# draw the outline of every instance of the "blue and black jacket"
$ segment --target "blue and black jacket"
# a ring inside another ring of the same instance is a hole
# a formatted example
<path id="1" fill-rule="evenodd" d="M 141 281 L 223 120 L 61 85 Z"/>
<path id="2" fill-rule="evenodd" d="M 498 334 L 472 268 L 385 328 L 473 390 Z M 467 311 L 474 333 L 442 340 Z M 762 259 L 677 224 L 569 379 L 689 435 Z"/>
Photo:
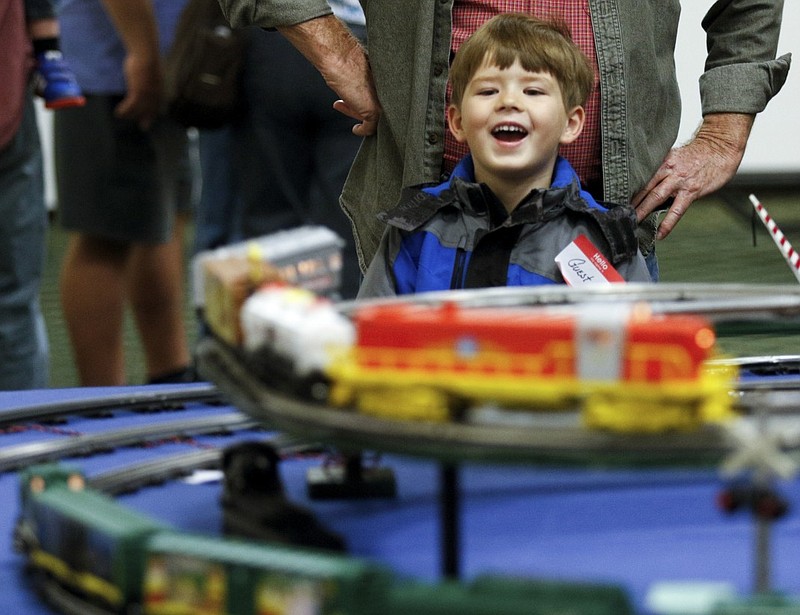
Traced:
<path id="1" fill-rule="evenodd" d="M 468 155 L 456 167 L 448 180 L 439 185 L 405 189 L 397 206 L 378 217 L 388 225 L 379 250 L 369 267 L 358 297 L 388 296 L 451 289 L 552 284 L 564 282 L 554 258 L 575 238 L 583 233 L 608 258 L 627 281 L 651 282 L 644 259 L 637 248 L 635 214 L 630 207 L 604 207 L 580 187 L 578 177 L 566 159 L 558 157 L 550 189 L 534 189 L 510 214 L 487 186 L 475 182 L 472 159 Z"/>

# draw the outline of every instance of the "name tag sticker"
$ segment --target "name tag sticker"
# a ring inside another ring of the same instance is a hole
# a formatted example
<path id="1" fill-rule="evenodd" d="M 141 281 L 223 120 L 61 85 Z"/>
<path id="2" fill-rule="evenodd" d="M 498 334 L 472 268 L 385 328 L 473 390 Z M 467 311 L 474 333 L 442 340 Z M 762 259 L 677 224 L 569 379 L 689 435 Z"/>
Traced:
<path id="1" fill-rule="evenodd" d="M 566 283 L 571 286 L 577 286 L 587 284 L 597 284 L 624 283 L 624 279 L 608 260 L 585 235 L 580 235 L 557 255 L 555 260 Z"/>

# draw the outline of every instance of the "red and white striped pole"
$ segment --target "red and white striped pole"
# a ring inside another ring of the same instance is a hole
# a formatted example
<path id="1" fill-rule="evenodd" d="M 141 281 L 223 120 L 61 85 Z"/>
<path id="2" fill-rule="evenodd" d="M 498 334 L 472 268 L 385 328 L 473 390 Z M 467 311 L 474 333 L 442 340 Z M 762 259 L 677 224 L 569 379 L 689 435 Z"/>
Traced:
<path id="1" fill-rule="evenodd" d="M 749 198 L 759 216 L 764 224 L 770 232 L 773 240 L 781 252 L 795 277 L 800 283 L 800 255 L 794 249 L 759 200 L 751 193 Z"/>

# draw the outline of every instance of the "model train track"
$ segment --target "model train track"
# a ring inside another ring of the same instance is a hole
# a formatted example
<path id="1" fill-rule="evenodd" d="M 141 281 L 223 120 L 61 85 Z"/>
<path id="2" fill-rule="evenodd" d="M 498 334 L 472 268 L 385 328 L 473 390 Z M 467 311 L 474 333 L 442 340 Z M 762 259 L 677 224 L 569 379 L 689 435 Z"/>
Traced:
<path id="1" fill-rule="evenodd" d="M 89 481 L 90 486 L 111 496 L 115 496 L 136 491 L 145 487 L 164 483 L 188 476 L 199 470 L 220 470 L 223 450 L 219 448 L 209 448 L 131 464 L 92 476 Z M 259 441 L 275 448 L 281 457 L 321 452 L 325 449 L 319 445 L 305 443 L 298 439 L 284 434 L 278 434 Z"/>
<path id="2" fill-rule="evenodd" d="M 437 305 L 447 302 L 456 303 L 463 307 L 509 307 L 534 306 L 566 309 L 583 304 L 593 304 L 631 302 L 645 302 L 657 313 L 687 313 L 702 314 L 714 322 L 719 335 L 732 335 L 778 331 L 783 333 L 800 331 L 800 285 L 706 284 L 636 284 L 630 283 L 573 288 L 561 285 L 541 287 L 503 287 L 479 289 L 429 292 L 400 297 L 344 302 L 337 305 L 345 315 L 369 303 L 412 303 L 424 305 Z"/>
<path id="3" fill-rule="evenodd" d="M 513 413 L 525 423 L 479 422 L 432 423 L 388 420 L 304 401 L 271 388 L 254 376 L 234 351 L 217 341 L 206 339 L 198 347 L 198 365 L 204 375 L 215 382 L 230 398 L 235 405 L 267 426 L 338 446 L 345 450 L 376 450 L 436 458 L 446 461 L 559 462 L 603 462 L 629 464 L 660 465 L 685 462 L 713 463 L 738 447 L 738 439 L 726 428 L 709 424 L 694 432 L 673 432 L 654 435 L 630 435 L 588 430 L 581 427 L 577 413 Z"/>
<path id="4" fill-rule="evenodd" d="M 37 584 L 37 589 L 51 606 L 55 608 L 57 612 L 63 615 L 113 615 L 113 610 L 103 608 L 86 600 L 80 598 L 63 587 L 52 578 L 40 573 L 40 578 Z"/>
<path id="5" fill-rule="evenodd" d="M 445 302 L 453 302 L 466 307 L 503 307 L 563 305 L 576 305 L 584 303 L 621 302 L 646 302 L 662 309 L 672 308 L 676 311 L 692 311 L 749 312 L 755 316 L 760 314 L 780 312 L 787 316 L 800 317 L 800 285 L 709 284 L 671 283 L 647 284 L 628 283 L 620 284 L 588 286 L 579 288 L 560 285 L 517 287 L 501 287 L 427 292 L 390 298 L 382 298 L 343 302 L 337 304 L 345 314 L 363 305 L 381 303 L 439 304 Z"/>
<path id="6" fill-rule="evenodd" d="M 15 470 L 30 464 L 61 459 L 67 457 L 91 455 L 121 447 L 138 445 L 156 440 L 222 433 L 258 427 L 259 423 L 256 419 L 240 412 L 231 412 L 224 414 L 166 422 L 142 427 L 137 427 L 99 433 L 73 436 L 63 439 L 44 442 L 40 441 L 12 446 L 0 449 L 0 473 Z"/>
<path id="7" fill-rule="evenodd" d="M 89 415 L 118 410 L 152 410 L 173 409 L 179 405 L 194 403 L 215 404 L 223 401 L 220 391 L 213 384 L 200 383 L 196 385 L 183 385 L 177 388 L 152 387 L 153 390 L 125 392 L 88 398 L 84 395 L 56 402 L 48 402 L 32 404 L 23 404 L 4 408 L 0 413 L 0 428 L 22 423 L 49 421 L 72 415 Z"/>

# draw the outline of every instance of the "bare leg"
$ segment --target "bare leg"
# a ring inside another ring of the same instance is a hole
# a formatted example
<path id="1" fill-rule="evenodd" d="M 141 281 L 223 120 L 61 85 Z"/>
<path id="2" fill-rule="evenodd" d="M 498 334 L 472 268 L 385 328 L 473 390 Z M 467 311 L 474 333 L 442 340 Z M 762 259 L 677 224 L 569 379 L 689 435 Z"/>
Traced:
<path id="1" fill-rule="evenodd" d="M 61 302 L 81 386 L 125 385 L 123 337 L 123 321 L 125 301 L 124 271 L 129 249 L 125 244 L 72 233 L 62 266 L 60 281 Z"/>
<path id="2" fill-rule="evenodd" d="M 133 247 L 128 271 L 129 291 L 133 315 L 139 331 L 145 356 L 148 380 L 188 368 L 191 364 L 183 310 L 184 293 L 183 286 L 183 233 L 185 222 L 177 218 L 172 239 L 165 244 L 137 244 Z"/>

